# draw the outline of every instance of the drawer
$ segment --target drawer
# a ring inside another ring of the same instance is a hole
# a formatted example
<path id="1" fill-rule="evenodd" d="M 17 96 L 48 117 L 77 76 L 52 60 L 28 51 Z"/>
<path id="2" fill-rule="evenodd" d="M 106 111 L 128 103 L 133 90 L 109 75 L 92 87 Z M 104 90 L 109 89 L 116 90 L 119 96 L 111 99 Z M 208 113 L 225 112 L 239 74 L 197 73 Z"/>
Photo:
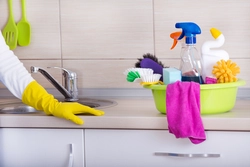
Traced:
<path id="1" fill-rule="evenodd" d="M 0 167 L 58 167 L 69 166 L 73 163 L 74 167 L 84 167 L 84 153 L 83 149 L 84 137 L 83 130 L 79 129 L 43 129 L 21 128 L 0 128 Z"/>
<path id="2" fill-rule="evenodd" d="M 189 139 L 176 139 L 174 135 L 165 130 L 92 130 L 85 130 L 85 143 L 86 167 L 97 167 L 101 166 L 118 167 L 137 167 L 141 166 L 146 167 L 168 167 L 166 166 L 177 167 L 191 166 L 196 167 L 220 167 L 224 166 L 231 167 L 250 167 L 250 160 L 249 156 L 250 152 L 250 132 L 236 132 L 214 131 L 206 131 L 207 140 L 201 144 L 195 145 L 191 143 Z M 211 155 L 219 155 L 219 157 L 208 157 Z"/>

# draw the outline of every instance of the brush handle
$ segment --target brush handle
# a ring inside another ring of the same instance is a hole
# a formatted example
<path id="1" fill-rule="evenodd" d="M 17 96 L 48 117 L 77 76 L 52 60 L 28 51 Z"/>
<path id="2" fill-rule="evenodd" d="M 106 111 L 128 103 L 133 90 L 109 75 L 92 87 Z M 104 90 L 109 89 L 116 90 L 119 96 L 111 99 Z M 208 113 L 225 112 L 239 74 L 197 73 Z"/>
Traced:
<path id="1" fill-rule="evenodd" d="M 144 58 L 140 63 L 141 68 L 149 68 L 153 70 L 154 72 L 155 73 L 163 75 L 163 67 L 153 60 L 149 58 Z M 161 76 L 160 80 L 163 81 L 163 79 Z"/>

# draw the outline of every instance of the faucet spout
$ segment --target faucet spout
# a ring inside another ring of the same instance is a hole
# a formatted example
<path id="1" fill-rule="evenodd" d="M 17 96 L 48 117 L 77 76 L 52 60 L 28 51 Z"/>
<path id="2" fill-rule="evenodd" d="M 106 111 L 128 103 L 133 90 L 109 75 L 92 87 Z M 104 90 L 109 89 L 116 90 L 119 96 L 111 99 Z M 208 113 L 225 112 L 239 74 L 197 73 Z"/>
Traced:
<path id="1" fill-rule="evenodd" d="M 44 69 L 39 67 L 31 66 L 31 73 L 36 73 L 40 72 L 57 90 L 65 97 L 65 101 L 76 101 L 78 100 L 77 96 L 78 96 L 77 86 L 76 75 L 75 73 L 65 69 L 64 68 L 54 67 L 52 68 L 58 68 L 63 70 L 63 74 L 65 82 L 65 87 L 64 87 L 60 84 L 59 83 L 54 77 L 45 70 Z M 49 66 L 48 68 L 50 68 Z"/>

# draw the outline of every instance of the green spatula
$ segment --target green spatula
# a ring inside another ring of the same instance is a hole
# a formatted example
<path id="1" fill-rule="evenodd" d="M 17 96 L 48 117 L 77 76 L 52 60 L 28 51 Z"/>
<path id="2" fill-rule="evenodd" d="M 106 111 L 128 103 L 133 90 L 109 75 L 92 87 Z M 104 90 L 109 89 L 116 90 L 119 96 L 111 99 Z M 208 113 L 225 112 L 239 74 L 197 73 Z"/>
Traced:
<path id="1" fill-rule="evenodd" d="M 17 27 L 15 23 L 12 9 L 12 0 L 8 0 L 9 12 L 9 16 L 8 21 L 6 25 L 3 30 L 3 36 L 5 39 L 6 43 L 10 48 L 11 50 L 15 49 L 17 45 L 18 31 Z"/>
<path id="2" fill-rule="evenodd" d="M 21 46 L 26 46 L 30 44 L 31 30 L 30 25 L 26 18 L 26 4 L 25 0 L 23 0 L 21 1 L 22 5 L 22 17 L 20 21 L 19 21 L 17 25 L 18 31 L 18 44 Z"/>

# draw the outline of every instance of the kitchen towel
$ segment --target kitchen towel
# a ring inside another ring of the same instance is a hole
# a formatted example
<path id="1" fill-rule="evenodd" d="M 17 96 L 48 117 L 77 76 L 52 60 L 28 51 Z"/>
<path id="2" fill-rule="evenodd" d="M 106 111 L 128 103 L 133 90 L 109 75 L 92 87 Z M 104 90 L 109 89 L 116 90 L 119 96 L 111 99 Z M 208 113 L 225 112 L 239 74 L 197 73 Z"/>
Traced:
<path id="1" fill-rule="evenodd" d="M 177 81 L 174 83 L 167 85 L 166 94 L 166 99 L 167 117 L 169 132 L 175 135 L 176 138 L 189 138 L 193 144 L 198 144 L 206 140 L 205 132 L 201 118 L 200 111 L 200 84 L 195 82 L 185 82 Z"/>

